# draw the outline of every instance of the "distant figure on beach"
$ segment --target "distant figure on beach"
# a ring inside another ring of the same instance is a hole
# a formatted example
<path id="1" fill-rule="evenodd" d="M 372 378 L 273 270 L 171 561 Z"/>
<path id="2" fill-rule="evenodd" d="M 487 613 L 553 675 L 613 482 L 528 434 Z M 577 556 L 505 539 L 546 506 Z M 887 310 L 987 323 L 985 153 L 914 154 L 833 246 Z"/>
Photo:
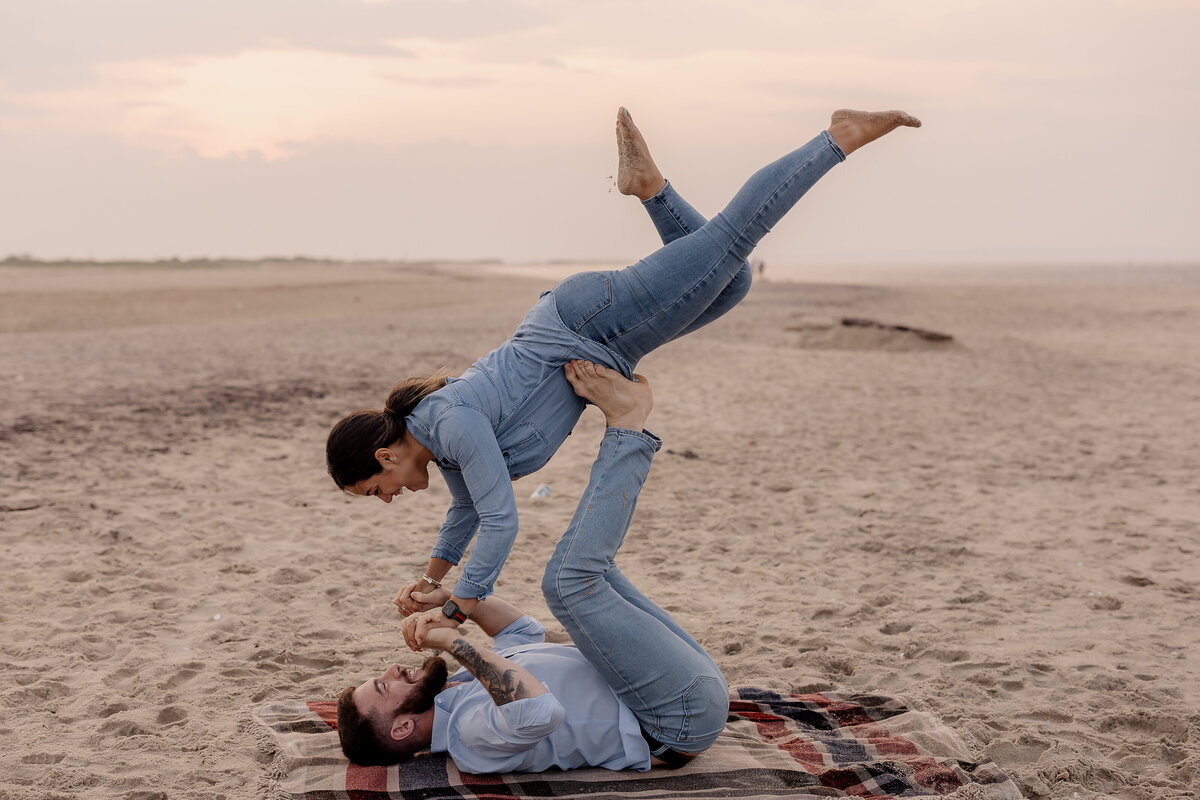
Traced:
<path id="1" fill-rule="evenodd" d="M 493 594 L 473 607 L 472 620 L 494 640 L 492 649 L 476 648 L 455 629 L 433 625 L 417 615 L 408 616 L 402 627 L 409 646 L 449 652 L 465 670 L 448 679 L 445 661 L 435 656 L 413 669 L 391 664 L 381 675 L 342 691 L 338 704 L 338 732 L 344 753 L 357 764 L 378 765 L 400 762 L 423 750 L 449 754 L 460 771 L 481 774 L 540 771 L 588 766 L 645 771 L 657 763 L 676 768 L 711 746 L 725 726 L 729 705 L 728 684 L 714 661 L 670 615 L 641 594 L 619 570 L 614 560 L 631 523 L 637 500 L 661 441 L 643 428 L 652 406 L 652 393 L 644 377 L 637 383 L 599 365 L 579 361 L 571 372 L 570 383 L 580 396 L 596 404 L 605 415 L 607 427 L 577 511 L 552 557 L 542 585 L 551 610 L 571 635 L 574 645 L 544 643 L 544 626 Z"/>
<path id="2" fill-rule="evenodd" d="M 658 251 L 622 270 L 587 272 L 571 276 L 543 294 L 509 340 L 457 377 L 437 375 L 407 379 L 394 387 L 382 410 L 357 411 L 335 424 L 327 440 L 327 469 L 338 487 L 352 494 L 377 497 L 387 503 L 404 492 L 427 489 L 429 463 L 436 463 L 453 497 L 423 577 L 400 590 L 393 601 L 404 615 L 421 610 L 423 595 L 438 587 L 475 537 L 473 552 L 444 607 L 420 611 L 426 623 L 455 627 L 490 593 L 518 534 L 518 513 L 511 482 L 543 467 L 571 432 L 586 405 L 570 383 L 582 361 L 598 364 L 629 378 L 644 355 L 719 318 L 746 296 L 752 279 L 748 258 L 759 241 L 823 175 L 859 148 L 901 126 L 920 127 L 920 120 L 904 112 L 834 111 L 829 127 L 803 146 L 754 173 L 721 212 L 709 221 L 688 204 L 663 176 L 627 110 L 621 108 L 616 121 L 619 190 L 641 200 L 664 243 Z"/>
<path id="3" fill-rule="evenodd" d="M 750 264 L 755 276 L 760 279 L 764 279 L 766 266 L 765 262 L 762 258 L 756 257 L 750 260 Z"/>

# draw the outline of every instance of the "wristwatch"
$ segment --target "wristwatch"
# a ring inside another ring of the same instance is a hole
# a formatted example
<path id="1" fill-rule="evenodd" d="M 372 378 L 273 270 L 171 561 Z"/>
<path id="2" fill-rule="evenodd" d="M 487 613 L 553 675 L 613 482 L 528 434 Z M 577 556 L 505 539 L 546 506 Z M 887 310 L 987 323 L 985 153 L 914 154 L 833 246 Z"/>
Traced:
<path id="1" fill-rule="evenodd" d="M 453 600 L 448 600 L 442 608 L 443 615 L 459 624 L 465 621 L 468 617 Z"/>

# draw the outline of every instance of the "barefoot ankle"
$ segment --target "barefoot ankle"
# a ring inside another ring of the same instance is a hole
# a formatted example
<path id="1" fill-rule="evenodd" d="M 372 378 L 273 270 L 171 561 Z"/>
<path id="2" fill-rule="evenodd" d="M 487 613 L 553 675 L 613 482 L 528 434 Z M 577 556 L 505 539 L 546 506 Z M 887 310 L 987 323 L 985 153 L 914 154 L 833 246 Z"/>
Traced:
<path id="1" fill-rule="evenodd" d="M 636 196 L 640 200 L 644 202 L 658 194 L 666 186 L 666 181 L 653 159 L 643 136 L 634 123 L 627 110 L 620 108 L 616 126 L 618 157 L 617 189 L 623 194 Z"/>
<path id="2" fill-rule="evenodd" d="M 656 181 L 648 181 L 644 183 L 644 186 L 653 188 L 644 188 L 640 191 L 634 193 L 640 201 L 645 202 L 656 196 L 666 188 L 667 183 L 665 178 L 660 175 Z"/>
<path id="3" fill-rule="evenodd" d="M 627 414 L 616 415 L 612 417 L 606 416 L 606 428 L 626 430 L 637 432 L 642 432 L 648 415 L 633 413 Z"/>
<path id="4" fill-rule="evenodd" d="M 866 112 L 842 109 L 834 112 L 831 118 L 831 123 L 827 131 L 846 156 L 863 146 L 885 135 L 898 127 L 921 127 L 921 121 L 906 112 L 895 110 L 879 112 Z"/>

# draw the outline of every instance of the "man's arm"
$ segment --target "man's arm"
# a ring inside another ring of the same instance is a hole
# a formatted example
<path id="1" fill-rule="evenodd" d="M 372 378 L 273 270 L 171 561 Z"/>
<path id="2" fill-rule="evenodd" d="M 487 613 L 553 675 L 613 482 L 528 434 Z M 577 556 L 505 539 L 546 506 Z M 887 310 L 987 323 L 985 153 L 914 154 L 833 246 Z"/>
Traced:
<path id="1" fill-rule="evenodd" d="M 522 699 L 537 697 L 548 693 L 547 688 L 523 667 L 487 648 L 476 648 L 454 629 L 434 628 L 427 633 L 423 642 L 424 646 L 448 652 L 465 668 L 480 681 L 498 706 Z"/>
<path id="2" fill-rule="evenodd" d="M 402 632 L 409 647 L 415 651 L 420 651 L 430 633 L 435 630 L 447 629 L 453 632 L 458 627 L 442 624 L 447 620 L 440 612 L 441 607 L 450 595 L 444 588 L 412 598 L 412 602 L 420 602 L 429 609 L 426 613 L 409 615 L 402 625 Z M 470 617 L 488 636 L 494 638 L 524 614 L 512 604 L 492 595 L 472 608 Z M 436 649 L 449 649 L 430 644 Z"/>
<path id="3" fill-rule="evenodd" d="M 470 619 L 489 637 L 494 638 L 501 632 L 524 614 L 517 607 L 493 594 L 477 605 L 470 615 Z"/>

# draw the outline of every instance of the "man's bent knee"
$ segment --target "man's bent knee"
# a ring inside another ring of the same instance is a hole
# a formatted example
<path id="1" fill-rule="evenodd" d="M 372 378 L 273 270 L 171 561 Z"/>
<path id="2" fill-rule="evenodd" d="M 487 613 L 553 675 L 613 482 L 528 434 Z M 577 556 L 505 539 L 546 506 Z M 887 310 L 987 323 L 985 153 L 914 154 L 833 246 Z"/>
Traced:
<path id="1" fill-rule="evenodd" d="M 556 609 L 565 609 L 573 603 L 592 594 L 597 583 L 604 580 L 603 572 L 589 571 L 566 567 L 552 559 L 544 572 L 541 586 L 544 599 L 551 611 L 558 615 Z"/>

